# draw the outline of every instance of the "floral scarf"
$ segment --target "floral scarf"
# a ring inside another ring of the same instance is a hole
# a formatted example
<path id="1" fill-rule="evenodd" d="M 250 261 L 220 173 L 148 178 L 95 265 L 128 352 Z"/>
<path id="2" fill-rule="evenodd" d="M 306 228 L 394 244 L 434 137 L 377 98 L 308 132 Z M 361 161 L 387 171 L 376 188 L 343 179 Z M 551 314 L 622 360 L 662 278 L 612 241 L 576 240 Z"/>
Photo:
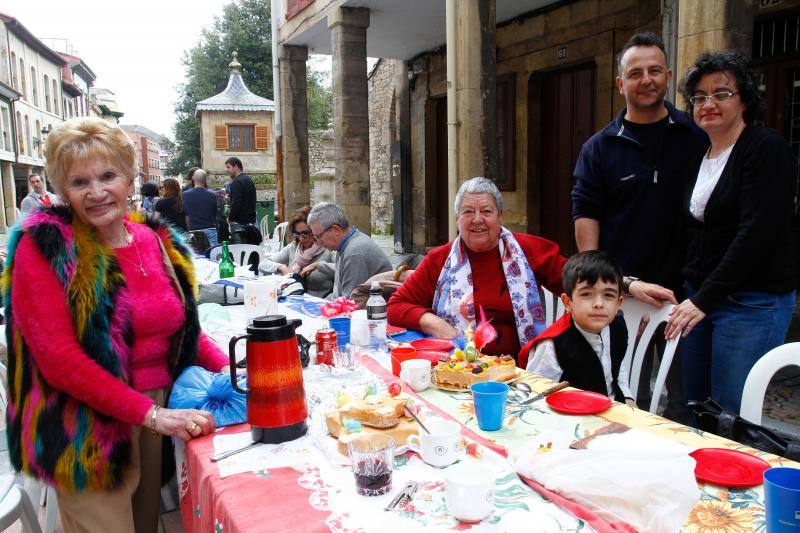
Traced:
<path id="1" fill-rule="evenodd" d="M 294 261 L 290 265 L 289 267 L 291 271 L 296 273 L 301 271 L 306 266 L 314 262 L 314 258 L 322 252 L 324 251 L 324 247 L 316 241 L 308 248 L 304 250 L 301 247 L 299 241 L 294 244 L 296 244 Z"/>
<path id="2" fill-rule="evenodd" d="M 524 345 L 545 329 L 544 315 L 534 274 L 520 245 L 509 230 L 502 228 L 499 240 L 499 252 L 508 288 L 520 343 Z M 444 319 L 462 333 L 469 327 L 475 328 L 476 309 L 474 305 L 472 271 L 466 252 L 462 245 L 462 240 L 459 235 L 454 241 L 436 285 L 433 304 L 433 309 L 438 316 Z"/>

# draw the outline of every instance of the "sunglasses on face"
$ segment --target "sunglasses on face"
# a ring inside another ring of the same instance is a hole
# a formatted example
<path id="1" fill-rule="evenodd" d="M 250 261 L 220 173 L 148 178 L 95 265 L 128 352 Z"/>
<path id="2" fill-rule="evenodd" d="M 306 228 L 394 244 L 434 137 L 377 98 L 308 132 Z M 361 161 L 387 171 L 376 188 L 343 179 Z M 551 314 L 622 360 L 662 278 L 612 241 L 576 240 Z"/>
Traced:
<path id="1" fill-rule="evenodd" d="M 305 237 L 313 234 L 311 230 L 303 230 L 305 231 L 296 232 L 292 232 L 292 237 L 295 238 Z"/>

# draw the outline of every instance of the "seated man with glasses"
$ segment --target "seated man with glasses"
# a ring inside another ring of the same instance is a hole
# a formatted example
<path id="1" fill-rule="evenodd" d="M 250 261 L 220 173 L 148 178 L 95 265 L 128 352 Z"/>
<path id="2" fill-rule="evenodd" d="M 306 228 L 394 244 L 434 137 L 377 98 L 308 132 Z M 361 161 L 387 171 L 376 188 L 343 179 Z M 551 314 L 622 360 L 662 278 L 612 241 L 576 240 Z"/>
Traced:
<path id="1" fill-rule="evenodd" d="M 291 233 L 292 242 L 278 252 L 274 254 L 259 266 L 259 270 L 265 274 L 279 273 L 284 274 L 299 274 L 304 280 L 306 293 L 323 298 L 330 294 L 333 288 L 334 280 L 334 263 L 336 256 L 335 252 L 328 250 L 317 241 L 307 223 L 307 218 L 311 208 L 305 205 L 293 214 L 288 221 L 287 225 Z"/>
<path id="2" fill-rule="evenodd" d="M 330 251 L 336 251 L 335 269 L 333 291 L 330 295 L 331 299 L 341 296 L 348 296 L 360 284 L 375 275 L 392 270 L 392 265 L 384 252 L 371 238 L 350 225 L 344 212 L 337 204 L 329 202 L 320 202 L 314 206 L 307 218 L 308 225 L 318 243 Z"/>

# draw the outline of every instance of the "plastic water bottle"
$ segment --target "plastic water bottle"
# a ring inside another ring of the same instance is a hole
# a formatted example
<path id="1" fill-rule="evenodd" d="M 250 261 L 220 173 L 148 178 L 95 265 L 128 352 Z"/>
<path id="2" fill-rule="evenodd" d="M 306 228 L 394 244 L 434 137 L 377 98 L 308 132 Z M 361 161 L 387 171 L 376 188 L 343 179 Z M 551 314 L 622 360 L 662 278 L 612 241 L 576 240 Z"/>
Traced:
<path id="1" fill-rule="evenodd" d="M 370 290 L 370 296 L 366 305 L 368 326 L 369 330 L 369 345 L 371 350 L 384 350 L 386 346 L 387 310 L 387 305 L 382 293 L 379 282 L 373 280 Z"/>

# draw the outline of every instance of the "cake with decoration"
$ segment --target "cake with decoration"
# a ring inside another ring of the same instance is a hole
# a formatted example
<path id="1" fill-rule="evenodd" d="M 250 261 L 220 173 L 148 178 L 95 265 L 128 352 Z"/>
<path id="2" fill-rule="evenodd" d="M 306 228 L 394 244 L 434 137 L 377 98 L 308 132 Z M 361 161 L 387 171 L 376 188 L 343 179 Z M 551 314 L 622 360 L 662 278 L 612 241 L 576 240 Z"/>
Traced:
<path id="1" fill-rule="evenodd" d="M 434 383 L 440 387 L 449 388 L 453 387 L 467 389 L 474 383 L 490 381 L 502 382 L 512 379 L 516 376 L 516 363 L 512 355 L 493 356 L 481 354 L 481 349 L 487 344 L 496 338 L 496 332 L 488 321 L 483 321 L 474 331 L 466 330 L 464 338 L 455 340 L 457 347 L 448 360 L 440 360 L 433 371 Z"/>

